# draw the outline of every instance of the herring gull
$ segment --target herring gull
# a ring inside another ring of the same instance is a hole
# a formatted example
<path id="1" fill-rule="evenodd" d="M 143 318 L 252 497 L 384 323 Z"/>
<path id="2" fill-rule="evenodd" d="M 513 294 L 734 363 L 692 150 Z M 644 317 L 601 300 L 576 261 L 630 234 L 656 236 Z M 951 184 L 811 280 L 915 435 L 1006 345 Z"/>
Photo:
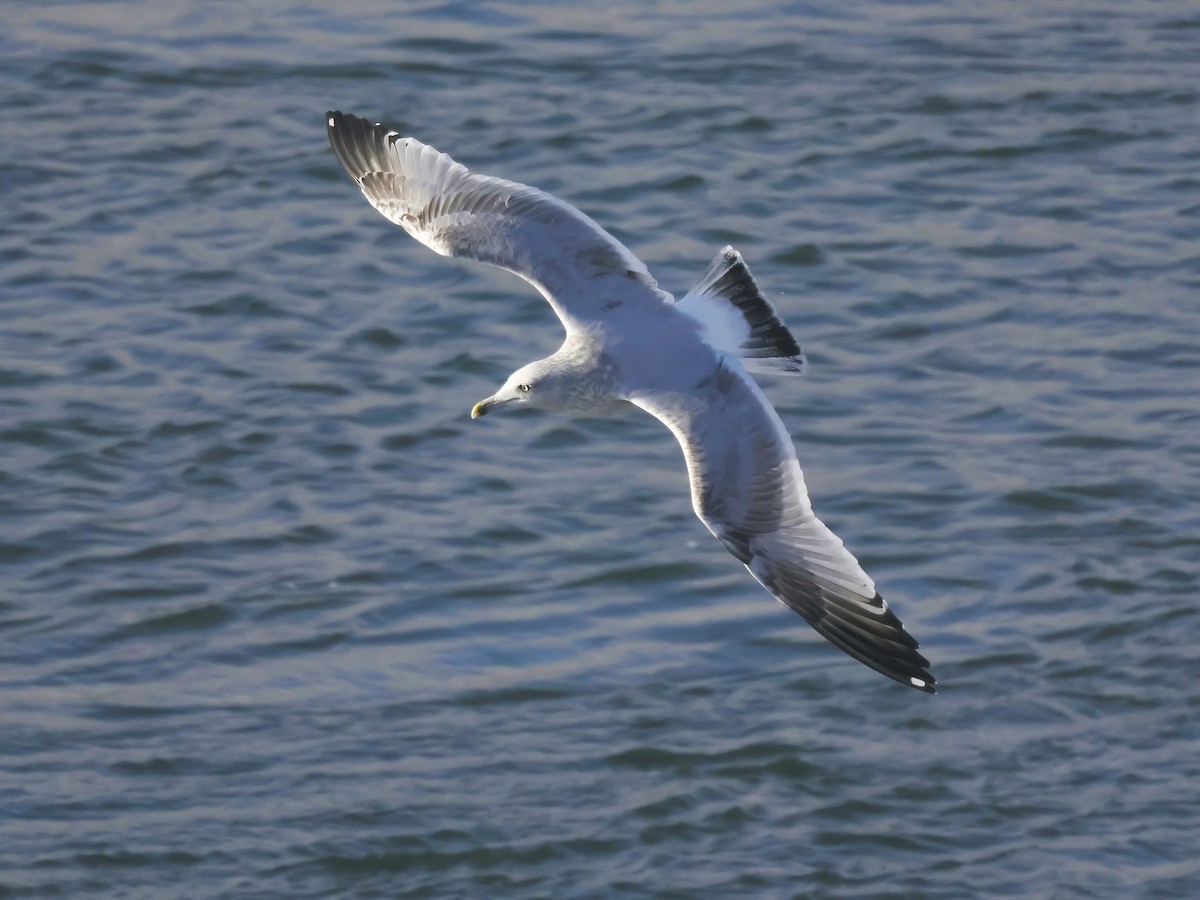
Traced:
<path id="1" fill-rule="evenodd" d="M 527 404 L 572 412 L 602 412 L 629 402 L 663 422 L 679 441 L 686 461 L 694 511 L 708 529 L 774 597 L 803 617 L 819 634 L 857 660 L 900 683 L 934 694 L 937 685 L 913 639 L 842 541 L 814 513 L 792 441 L 779 416 L 749 373 L 801 374 L 806 362 L 798 344 L 757 286 L 740 254 L 729 246 L 719 252 L 701 279 L 678 301 L 659 288 L 643 262 L 580 210 L 536 188 L 474 173 L 432 147 L 360 118 L 334 111 L 327 113 L 328 137 L 338 159 L 376 209 L 418 241 L 441 255 L 478 260 L 512 272 L 530 282 L 547 300 L 565 327 L 566 338 L 555 354 L 517 369 L 496 393 L 474 405 L 472 419 L 503 407 Z"/>

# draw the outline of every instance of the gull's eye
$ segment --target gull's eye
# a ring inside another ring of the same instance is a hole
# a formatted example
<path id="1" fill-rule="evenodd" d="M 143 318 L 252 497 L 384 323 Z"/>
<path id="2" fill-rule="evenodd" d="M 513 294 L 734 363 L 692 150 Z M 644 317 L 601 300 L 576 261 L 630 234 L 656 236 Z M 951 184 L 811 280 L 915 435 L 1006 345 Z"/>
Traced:
<path id="1" fill-rule="evenodd" d="M 517 384 L 517 389 L 520 393 L 524 394 L 528 394 L 531 390 L 531 386 L 528 384 Z"/>

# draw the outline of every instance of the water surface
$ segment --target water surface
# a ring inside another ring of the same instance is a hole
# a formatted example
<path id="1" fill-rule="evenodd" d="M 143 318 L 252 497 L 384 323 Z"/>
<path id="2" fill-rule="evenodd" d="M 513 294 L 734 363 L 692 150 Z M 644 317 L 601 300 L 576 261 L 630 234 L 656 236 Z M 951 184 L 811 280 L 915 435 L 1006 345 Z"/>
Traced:
<path id="1" fill-rule="evenodd" d="M 1200 807 L 1200 619 L 1195 598 L 1200 547 L 1200 16 L 1190 3 L 828 4 L 610 4 L 602 13 L 551 4 L 483 4 L 49 3 L 9 0 L 1 28 L 0 238 L 0 893 L 7 896 L 1190 897 L 1200 893 L 1195 810 Z M 682 293 L 724 243 L 735 244 L 810 356 L 810 376 L 764 382 L 795 438 L 818 513 L 846 540 L 922 644 L 942 687 L 936 698 L 902 688 L 838 653 L 760 589 L 692 516 L 678 446 L 649 416 L 579 420 L 534 412 L 469 421 L 469 407 L 561 338 L 546 303 L 514 277 L 437 258 L 370 210 L 328 151 L 322 113 L 331 107 L 386 121 L 487 172 L 537 184 L 578 205 L 641 254 L 666 290 Z"/>

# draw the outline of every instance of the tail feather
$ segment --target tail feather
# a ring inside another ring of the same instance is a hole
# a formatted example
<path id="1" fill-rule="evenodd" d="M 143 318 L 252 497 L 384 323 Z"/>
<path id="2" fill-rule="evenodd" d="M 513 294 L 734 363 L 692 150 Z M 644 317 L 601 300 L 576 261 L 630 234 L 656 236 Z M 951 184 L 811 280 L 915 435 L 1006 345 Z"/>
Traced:
<path id="1" fill-rule="evenodd" d="M 748 370 L 780 374 L 802 374 L 806 361 L 800 346 L 758 287 L 740 253 L 728 246 L 716 256 L 703 276 L 678 303 L 678 308 L 704 325 L 706 338 L 714 347 L 739 356 Z"/>

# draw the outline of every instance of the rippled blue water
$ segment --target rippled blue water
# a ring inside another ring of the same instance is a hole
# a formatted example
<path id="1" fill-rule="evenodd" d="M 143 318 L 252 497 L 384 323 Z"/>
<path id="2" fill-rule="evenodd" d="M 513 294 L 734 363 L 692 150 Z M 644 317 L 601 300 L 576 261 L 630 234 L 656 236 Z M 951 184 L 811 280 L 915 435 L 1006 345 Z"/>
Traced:
<path id="1" fill-rule="evenodd" d="M 550 3 L 54 3 L 8 0 L 0 14 L 0 188 L 0 896 L 1187 897 L 1200 896 L 1200 618 L 1196 598 L 1200 532 L 1200 18 L 1195 3 L 619 4 L 591 10 Z M 765 383 L 796 439 L 817 510 L 849 544 L 923 644 L 943 688 L 935 698 L 895 685 L 835 651 L 762 591 L 692 516 L 678 447 L 649 416 L 579 420 L 534 412 L 470 422 L 467 411 L 517 367 L 557 346 L 559 327 L 541 298 L 513 277 L 437 258 L 371 211 L 329 153 L 322 117 L 328 107 L 382 119 L 448 151 L 478 170 L 538 184 L 577 204 L 636 249 L 668 291 L 683 291 L 723 243 L 735 243 L 810 355 L 810 377 Z"/>

